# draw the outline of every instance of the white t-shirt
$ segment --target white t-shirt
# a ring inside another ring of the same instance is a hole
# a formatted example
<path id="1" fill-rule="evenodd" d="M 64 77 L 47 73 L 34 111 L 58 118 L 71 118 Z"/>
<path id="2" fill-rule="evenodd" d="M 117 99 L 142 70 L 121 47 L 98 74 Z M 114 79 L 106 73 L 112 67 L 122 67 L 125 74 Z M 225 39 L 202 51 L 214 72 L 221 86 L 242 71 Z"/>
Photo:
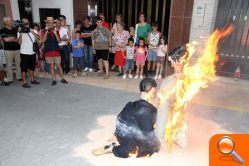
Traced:
<path id="1" fill-rule="evenodd" d="M 27 35 L 27 33 L 22 33 L 22 41 L 20 47 L 20 53 L 23 54 L 32 55 L 36 53 L 33 50 L 33 42 L 35 41 L 35 37 L 30 31 Z M 20 35 L 20 34 L 18 31 L 18 39 Z M 29 37 L 28 35 L 29 33 Z M 32 39 L 32 41 L 30 40 Z M 31 36 L 31 39 L 30 38 Z"/>
<path id="2" fill-rule="evenodd" d="M 133 45 L 132 47 L 128 46 L 126 48 L 126 58 L 129 59 L 134 59 L 135 49 L 135 48 Z"/>
<path id="3" fill-rule="evenodd" d="M 61 27 L 59 31 L 60 38 L 63 38 L 64 35 L 66 35 L 68 40 L 69 38 L 69 31 L 67 27 Z M 67 45 L 67 41 L 63 41 L 59 42 L 59 44 L 60 46 Z"/>
<path id="4" fill-rule="evenodd" d="M 160 33 L 158 32 L 155 34 L 154 35 L 152 31 L 150 34 L 150 39 L 149 43 L 153 45 L 158 45 L 159 43 Z"/>
<path id="5" fill-rule="evenodd" d="M 158 55 L 157 56 L 161 57 L 165 57 L 166 53 L 165 54 L 166 49 L 165 51 L 165 46 L 163 45 L 159 45 L 158 50 Z"/>

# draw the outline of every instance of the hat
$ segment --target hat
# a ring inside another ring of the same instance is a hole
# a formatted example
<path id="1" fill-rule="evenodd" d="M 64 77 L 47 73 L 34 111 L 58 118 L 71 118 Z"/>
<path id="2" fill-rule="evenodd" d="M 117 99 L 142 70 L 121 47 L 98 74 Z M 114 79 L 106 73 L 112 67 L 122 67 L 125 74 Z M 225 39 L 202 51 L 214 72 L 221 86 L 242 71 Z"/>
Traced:
<path id="1" fill-rule="evenodd" d="M 47 22 L 55 22 L 55 21 L 53 17 L 47 17 L 46 20 L 43 21 Z"/>

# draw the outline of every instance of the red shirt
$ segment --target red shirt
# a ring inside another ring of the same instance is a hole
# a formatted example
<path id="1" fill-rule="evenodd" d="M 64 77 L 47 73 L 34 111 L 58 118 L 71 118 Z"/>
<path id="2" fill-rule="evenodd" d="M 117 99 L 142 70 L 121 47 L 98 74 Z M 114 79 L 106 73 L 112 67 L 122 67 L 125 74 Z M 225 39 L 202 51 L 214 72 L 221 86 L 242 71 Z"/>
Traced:
<path id="1" fill-rule="evenodd" d="M 61 56 L 60 53 L 60 51 L 47 51 L 43 52 L 43 55 L 46 57 L 56 57 Z M 54 32 L 52 31 L 48 33 L 52 34 L 50 35 L 53 36 L 54 36 Z M 44 31 L 42 32 L 41 33 L 42 38 L 45 33 L 45 31 Z M 59 32 L 57 30 L 57 34 L 60 39 L 60 37 Z"/>
<path id="2" fill-rule="evenodd" d="M 109 23 L 105 22 L 107 21 L 102 21 L 102 25 L 108 29 L 110 30 L 110 26 Z"/>

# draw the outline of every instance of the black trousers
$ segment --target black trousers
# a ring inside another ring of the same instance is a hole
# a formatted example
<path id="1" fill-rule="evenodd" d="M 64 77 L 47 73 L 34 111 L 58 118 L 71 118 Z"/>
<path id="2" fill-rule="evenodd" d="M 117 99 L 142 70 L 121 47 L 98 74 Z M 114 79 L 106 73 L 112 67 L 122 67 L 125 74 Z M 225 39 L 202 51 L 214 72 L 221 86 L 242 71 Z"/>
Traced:
<path id="1" fill-rule="evenodd" d="M 70 54 L 69 47 L 66 45 L 62 45 L 64 46 L 60 46 L 61 59 L 61 63 L 62 67 L 64 73 L 68 73 L 70 70 Z"/>
<path id="2" fill-rule="evenodd" d="M 151 156 L 153 153 L 158 152 L 159 149 L 159 147 L 156 151 L 154 147 L 147 146 L 149 145 L 146 143 L 141 142 L 134 139 L 133 140 L 128 138 L 123 138 L 117 137 L 118 141 L 120 145 L 116 146 L 112 149 L 113 154 L 117 157 L 123 158 L 127 158 L 129 157 L 129 153 L 134 152 L 132 153 L 136 152 L 138 153 L 136 157 L 143 157 L 149 155 L 147 156 Z"/>

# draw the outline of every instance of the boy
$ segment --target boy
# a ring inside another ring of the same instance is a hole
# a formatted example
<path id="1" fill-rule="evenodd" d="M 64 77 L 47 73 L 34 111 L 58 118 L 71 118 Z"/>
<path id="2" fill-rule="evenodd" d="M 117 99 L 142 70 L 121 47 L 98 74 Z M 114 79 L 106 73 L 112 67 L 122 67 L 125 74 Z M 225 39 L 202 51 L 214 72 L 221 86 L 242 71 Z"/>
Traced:
<path id="1" fill-rule="evenodd" d="M 123 78 L 124 79 L 126 79 L 127 75 L 128 70 L 129 72 L 129 78 L 133 78 L 132 74 L 131 76 L 131 71 L 134 70 L 134 59 L 135 49 L 134 44 L 134 40 L 132 37 L 128 39 L 128 46 L 126 48 L 126 57 L 125 72 Z"/>
<path id="2" fill-rule="evenodd" d="M 73 61 L 74 73 L 74 77 L 78 76 L 77 75 L 77 72 L 79 72 L 78 75 L 81 75 L 83 69 L 84 61 L 84 55 L 83 51 L 84 43 L 82 39 L 80 39 L 81 32 L 78 29 L 75 33 L 75 37 L 76 38 L 72 39 L 73 55 Z"/>
<path id="3" fill-rule="evenodd" d="M 148 38 L 148 47 L 149 47 L 148 51 L 147 64 L 147 70 L 148 74 L 151 74 L 151 72 L 155 71 L 156 64 L 157 60 L 157 54 L 159 41 L 161 34 L 158 30 L 158 24 L 155 22 L 153 22 L 152 25 L 152 32 L 149 33 Z M 151 67 L 152 65 L 152 69 Z"/>

